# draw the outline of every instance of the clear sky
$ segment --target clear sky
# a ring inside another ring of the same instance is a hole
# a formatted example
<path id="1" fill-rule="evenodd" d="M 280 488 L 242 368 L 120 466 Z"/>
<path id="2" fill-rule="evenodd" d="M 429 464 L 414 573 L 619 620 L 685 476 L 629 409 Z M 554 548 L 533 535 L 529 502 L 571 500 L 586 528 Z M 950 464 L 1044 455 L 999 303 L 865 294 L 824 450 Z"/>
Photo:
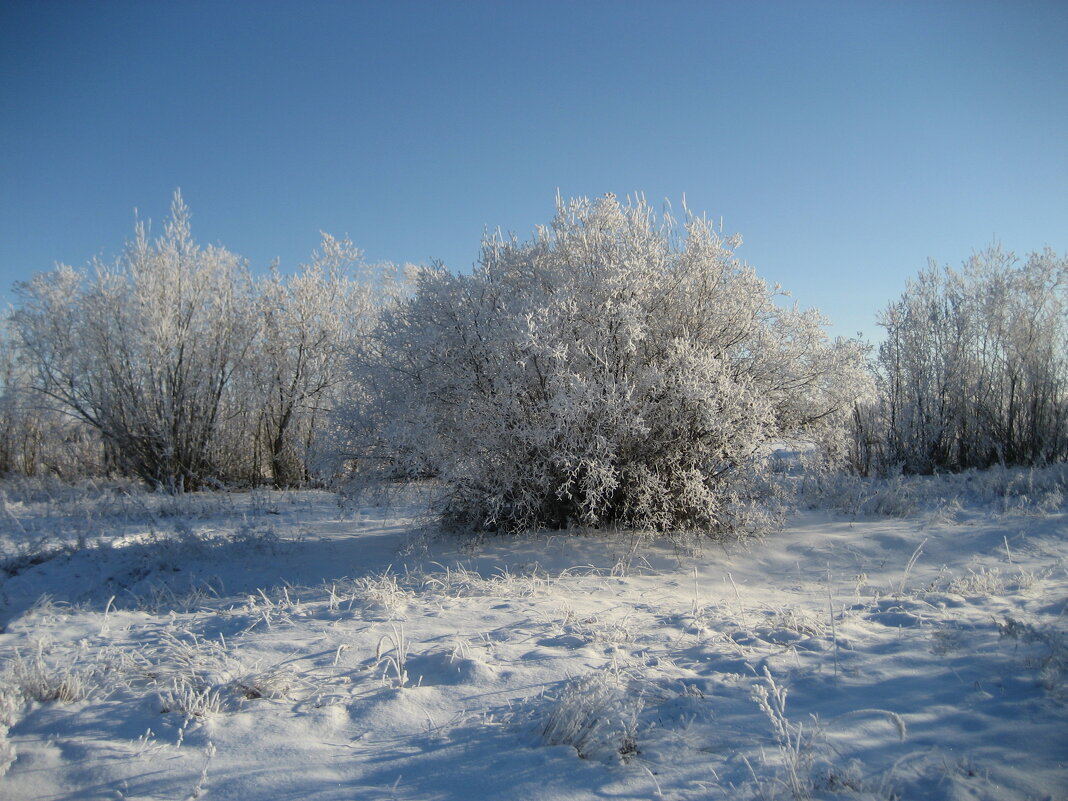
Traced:
<path id="1" fill-rule="evenodd" d="M 261 269 L 277 257 L 285 270 L 306 259 L 323 231 L 351 237 L 371 261 L 443 261 L 454 270 L 470 270 L 485 228 L 528 234 L 552 216 L 555 196 L 643 193 L 653 204 L 686 202 L 745 238 L 739 254 L 804 305 L 824 309 L 836 334 L 878 335 L 874 317 L 930 259 L 955 265 L 996 239 L 1019 254 L 1047 246 L 1068 253 L 1068 1 L 878 2 L 445 2 L 79 2 L 0 0 L 0 293 L 58 261 L 81 266 L 94 256 L 112 259 L 133 231 L 134 213 L 160 222 L 178 186 L 191 209 L 197 241 L 223 244 Z"/>

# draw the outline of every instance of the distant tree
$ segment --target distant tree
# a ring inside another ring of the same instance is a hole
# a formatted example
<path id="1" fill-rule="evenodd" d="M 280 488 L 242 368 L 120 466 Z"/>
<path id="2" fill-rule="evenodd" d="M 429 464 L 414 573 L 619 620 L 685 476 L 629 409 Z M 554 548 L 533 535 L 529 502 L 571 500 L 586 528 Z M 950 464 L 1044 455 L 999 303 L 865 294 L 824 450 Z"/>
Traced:
<path id="1" fill-rule="evenodd" d="M 1024 263 L 995 246 L 974 255 L 960 270 L 928 266 L 880 316 L 887 335 L 879 350 L 880 401 L 858 417 L 858 439 L 865 442 L 864 466 L 921 473 L 996 465 L 1037 465 L 1068 457 L 1068 382 L 1068 257 L 1058 258 L 1051 250 L 1031 254 Z"/>
<path id="2" fill-rule="evenodd" d="M 32 389 L 30 372 L 20 361 L 15 341 L 8 334 L 6 319 L 0 327 L 0 475 L 9 474 L 37 475 L 46 474 L 74 478 L 101 472 L 103 467 L 103 453 L 99 439 L 90 428 L 45 399 Z"/>
<path id="3" fill-rule="evenodd" d="M 216 449 L 216 436 L 222 424 L 235 371 L 248 354 L 257 334 L 256 306 L 247 266 L 236 256 L 221 247 L 199 248 L 191 238 L 188 209 L 177 192 L 161 238 L 151 242 L 142 224 L 116 265 L 95 264 L 90 272 L 62 266 L 17 286 L 19 304 L 12 317 L 19 351 L 31 371 L 33 388 L 97 431 L 118 468 L 171 491 L 195 489 L 216 476 L 223 457 Z"/>
<path id="4" fill-rule="evenodd" d="M 584 525 L 717 533 L 744 530 L 766 456 L 777 440 L 806 437 L 840 450 L 855 400 L 871 391 L 862 345 L 854 341 L 828 341 L 820 314 L 781 306 L 773 289 L 733 255 L 739 239 L 721 237 L 705 219 L 690 216 L 682 226 L 669 217 L 660 221 L 643 199 L 626 206 L 612 198 L 559 202 L 555 219 L 528 242 L 497 236 L 484 239 L 480 264 L 470 276 L 426 268 L 417 277 L 412 298 L 384 312 L 371 345 L 357 362 L 361 394 L 349 417 L 377 422 L 363 442 L 361 464 L 386 474 L 434 474 L 440 479 L 445 520 L 462 527 L 497 530 Z"/>
<path id="5" fill-rule="evenodd" d="M 14 385 L 14 354 L 3 327 L 0 327 L 0 475 L 13 472 L 15 468 L 17 402 L 15 397 L 16 389 Z"/>
<path id="6" fill-rule="evenodd" d="M 14 349 L 7 335 L 6 327 L 0 327 L 0 475 L 17 472 L 24 472 L 28 462 L 31 470 L 35 467 L 34 455 L 39 434 L 27 416 L 23 398 L 24 388 L 21 384 Z"/>

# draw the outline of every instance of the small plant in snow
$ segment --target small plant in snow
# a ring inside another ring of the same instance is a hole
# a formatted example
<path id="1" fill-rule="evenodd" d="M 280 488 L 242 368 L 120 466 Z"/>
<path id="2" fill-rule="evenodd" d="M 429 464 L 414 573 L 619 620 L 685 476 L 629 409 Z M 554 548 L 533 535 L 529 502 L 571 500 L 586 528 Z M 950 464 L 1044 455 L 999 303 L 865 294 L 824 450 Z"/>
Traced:
<path id="1" fill-rule="evenodd" d="M 833 509 L 853 517 L 868 516 L 896 518 L 903 518 L 913 513 L 921 501 L 918 482 L 910 477 L 894 476 L 890 478 L 867 478 L 847 473 L 823 471 L 810 471 L 801 478 L 799 491 L 802 499 L 812 507 Z"/>
<path id="2" fill-rule="evenodd" d="M 395 574 L 388 570 L 379 575 L 357 578 L 352 583 L 352 589 L 353 597 L 384 613 L 390 620 L 400 617 L 410 600 L 410 596 L 406 589 L 401 587 Z"/>
<path id="3" fill-rule="evenodd" d="M 195 801 L 201 797 L 204 793 L 208 775 L 208 769 L 217 752 L 217 750 L 213 742 L 209 741 L 204 753 L 205 761 L 197 782 L 189 794 L 184 801 Z"/>
<path id="4" fill-rule="evenodd" d="M 376 671 L 382 667 L 382 679 L 396 689 L 402 689 L 408 685 L 409 679 L 406 667 L 409 647 L 409 643 L 404 634 L 403 626 L 398 630 L 396 626 L 392 626 L 392 635 L 388 634 L 381 637 L 376 648 L 375 661 L 372 669 Z"/>
<path id="5" fill-rule="evenodd" d="M 253 628 L 262 620 L 270 630 L 276 622 L 292 623 L 294 615 L 302 613 L 303 607 L 299 599 L 295 601 L 290 595 L 288 586 L 283 586 L 277 600 L 272 600 L 263 589 L 257 589 L 256 594 L 251 594 L 246 597 L 245 611 L 259 618 L 249 625 L 249 629 Z"/>
<path id="6" fill-rule="evenodd" d="M 537 563 L 522 567 L 498 566 L 489 577 L 460 565 L 442 568 L 421 578 L 420 586 L 424 591 L 430 590 L 449 597 L 474 597 L 483 596 L 509 598 L 528 598 L 548 592 L 553 587 L 553 579 Z"/>
<path id="7" fill-rule="evenodd" d="M 135 593 L 127 589 L 125 593 L 126 597 L 125 606 L 153 614 L 168 612 L 186 613 L 202 609 L 208 604 L 219 597 L 222 586 L 221 580 L 216 578 L 207 580 L 187 583 L 184 588 L 177 588 L 165 582 L 151 582 L 146 591 Z"/>
<path id="8" fill-rule="evenodd" d="M 158 693 L 161 714 L 179 713 L 186 717 L 203 718 L 224 711 L 227 707 L 227 701 L 221 688 L 202 684 L 187 676 L 177 676 L 172 679 L 171 684 Z"/>
<path id="9" fill-rule="evenodd" d="M 273 666 L 262 670 L 254 670 L 236 678 L 228 685 L 230 690 L 246 700 L 267 699 L 272 700 L 291 699 L 296 690 L 304 688 L 305 684 L 293 670 L 286 667 Z"/>
<path id="10" fill-rule="evenodd" d="M 786 629 L 806 637 L 816 637 L 823 636 L 826 632 L 827 627 L 820 618 L 798 607 L 790 606 L 786 606 L 773 610 L 771 614 L 771 624 L 776 627 Z"/>
<path id="11" fill-rule="evenodd" d="M 793 801 L 807 801 L 815 790 L 814 773 L 819 758 L 818 745 L 822 733 L 816 720 L 808 730 L 802 724 L 792 722 L 786 715 L 787 689 L 778 685 L 769 670 L 764 667 L 764 682 L 755 686 L 752 698 L 765 714 L 771 724 L 780 755 L 782 774 L 774 781 L 788 791 Z"/>
<path id="12" fill-rule="evenodd" d="M 223 684 L 214 684 L 207 678 L 184 674 L 172 676 L 170 685 L 158 692 L 161 713 L 177 712 L 187 717 L 200 718 L 232 709 L 235 701 L 266 699 L 274 700 L 291 698 L 293 690 L 303 685 L 292 671 L 284 668 L 273 668 L 268 670 L 248 672 Z"/>
<path id="13" fill-rule="evenodd" d="M 225 640 L 203 640 L 191 635 L 185 639 L 166 633 L 161 637 L 163 644 L 158 652 L 142 659 L 138 669 L 143 677 L 156 686 L 162 712 L 178 712 L 188 717 L 202 717 L 230 709 L 239 701 L 263 699 L 287 699 L 298 690 L 307 688 L 305 684 L 290 668 L 274 666 L 263 669 L 257 665 L 249 666 L 234 654 Z"/>
<path id="14" fill-rule="evenodd" d="M 617 671 L 605 669 L 573 679 L 565 685 L 555 700 L 541 729 L 541 736 L 548 745 L 569 745 L 575 749 L 581 759 L 627 760 L 638 753 L 637 737 L 638 717 L 644 705 L 640 694 L 635 694 L 624 678 Z"/>
<path id="15" fill-rule="evenodd" d="M 561 607 L 561 619 L 554 622 L 554 627 L 564 634 L 577 636 L 588 642 L 598 643 L 604 646 L 620 646 L 634 641 L 636 635 L 635 626 L 628 615 L 610 619 L 604 615 L 595 615 L 579 618 L 565 602 Z"/>
<path id="16" fill-rule="evenodd" d="M 1050 696 L 1059 700 L 1068 700 L 1068 687 L 1064 686 L 1068 673 L 1068 643 L 1063 632 L 1056 630 L 1049 626 L 1037 626 L 1011 618 L 1006 618 L 1004 622 L 998 624 L 999 632 L 1002 636 L 1027 644 L 1040 645 L 1040 655 L 1036 658 L 1028 660 L 1029 666 L 1037 670 L 1040 684 Z"/>
<path id="17" fill-rule="evenodd" d="M 8 680 L 25 700 L 44 703 L 48 702 L 71 703 L 86 700 L 97 687 L 95 672 L 90 669 L 80 669 L 75 655 L 69 664 L 61 666 L 46 658 L 44 643 L 38 643 L 32 654 L 27 657 L 17 650 L 11 664 Z"/>
<path id="18" fill-rule="evenodd" d="M 771 723 L 780 758 L 779 772 L 770 783 L 761 781 L 750 764 L 756 792 L 763 801 L 781 798 L 784 791 L 791 801 L 808 801 L 825 791 L 837 793 L 846 792 L 868 798 L 897 798 L 890 789 L 888 776 L 877 782 L 866 777 L 863 765 L 855 759 L 845 766 L 835 764 L 837 753 L 826 741 L 824 728 L 815 716 L 808 727 L 790 720 L 786 713 L 787 689 L 777 683 L 766 666 L 763 681 L 755 686 L 752 697 Z M 831 721 L 831 726 L 843 720 L 860 716 L 878 716 L 887 720 L 900 740 L 904 740 L 907 732 L 904 720 L 895 713 L 879 709 L 861 709 L 838 717 Z"/>
<path id="19" fill-rule="evenodd" d="M 1022 569 L 1011 575 L 1004 575 L 998 567 L 987 568 L 980 566 L 978 570 L 969 569 L 967 574 L 956 578 L 951 581 L 948 587 L 949 592 L 965 596 L 979 596 L 986 597 L 1003 593 L 1007 590 L 1024 591 L 1032 587 L 1040 579 L 1034 572 Z"/>
<path id="20" fill-rule="evenodd" d="M 919 559 L 923 552 L 924 547 L 927 543 L 929 539 L 925 538 L 923 542 L 916 547 L 906 565 L 900 582 L 898 587 L 897 594 L 899 596 L 906 594 L 906 585 L 912 571 L 915 567 Z"/>
<path id="21" fill-rule="evenodd" d="M 945 656 L 955 651 L 958 651 L 965 647 L 966 641 L 963 635 L 958 631 L 948 630 L 943 629 L 933 631 L 931 635 L 931 652 L 938 656 Z"/>

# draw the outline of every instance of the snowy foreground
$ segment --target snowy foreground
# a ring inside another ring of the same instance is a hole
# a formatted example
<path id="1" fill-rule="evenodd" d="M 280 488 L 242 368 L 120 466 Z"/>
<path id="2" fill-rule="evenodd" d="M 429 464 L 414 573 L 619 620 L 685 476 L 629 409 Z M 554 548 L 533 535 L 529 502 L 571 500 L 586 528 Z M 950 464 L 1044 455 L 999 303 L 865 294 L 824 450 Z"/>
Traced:
<path id="1" fill-rule="evenodd" d="M 31 799 L 497 799 L 1068 799 L 1068 543 L 1064 502 L 1056 489 L 971 498 L 960 480 L 913 502 L 904 488 L 876 503 L 853 501 L 854 513 L 804 510 L 790 517 L 784 532 L 744 546 L 707 543 L 698 551 L 621 535 L 544 536 L 473 543 L 428 536 L 418 523 L 418 503 L 344 506 L 331 493 L 210 494 L 177 499 L 61 487 L 6 490 L 0 516 L 3 563 L 0 615 L 0 798 Z"/>

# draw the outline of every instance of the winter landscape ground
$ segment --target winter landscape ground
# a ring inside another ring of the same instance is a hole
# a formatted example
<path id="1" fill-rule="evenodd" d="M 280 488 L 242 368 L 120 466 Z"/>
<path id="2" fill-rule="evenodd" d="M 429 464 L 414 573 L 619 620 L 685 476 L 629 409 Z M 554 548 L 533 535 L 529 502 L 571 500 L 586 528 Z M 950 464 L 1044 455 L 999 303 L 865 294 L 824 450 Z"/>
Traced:
<path id="1" fill-rule="evenodd" d="M 435 535 L 421 519 L 420 488 L 362 501 L 316 491 L 159 495 L 126 486 L 15 481 L 2 485 L 0 796 L 6 799 L 228 799 L 256 801 L 299 799 L 1068 799 L 1068 554 L 1065 470 L 1050 469 L 883 481 L 782 477 L 797 484 L 783 531 L 743 543 L 650 541 L 628 533 L 546 534 L 476 540 Z"/>

